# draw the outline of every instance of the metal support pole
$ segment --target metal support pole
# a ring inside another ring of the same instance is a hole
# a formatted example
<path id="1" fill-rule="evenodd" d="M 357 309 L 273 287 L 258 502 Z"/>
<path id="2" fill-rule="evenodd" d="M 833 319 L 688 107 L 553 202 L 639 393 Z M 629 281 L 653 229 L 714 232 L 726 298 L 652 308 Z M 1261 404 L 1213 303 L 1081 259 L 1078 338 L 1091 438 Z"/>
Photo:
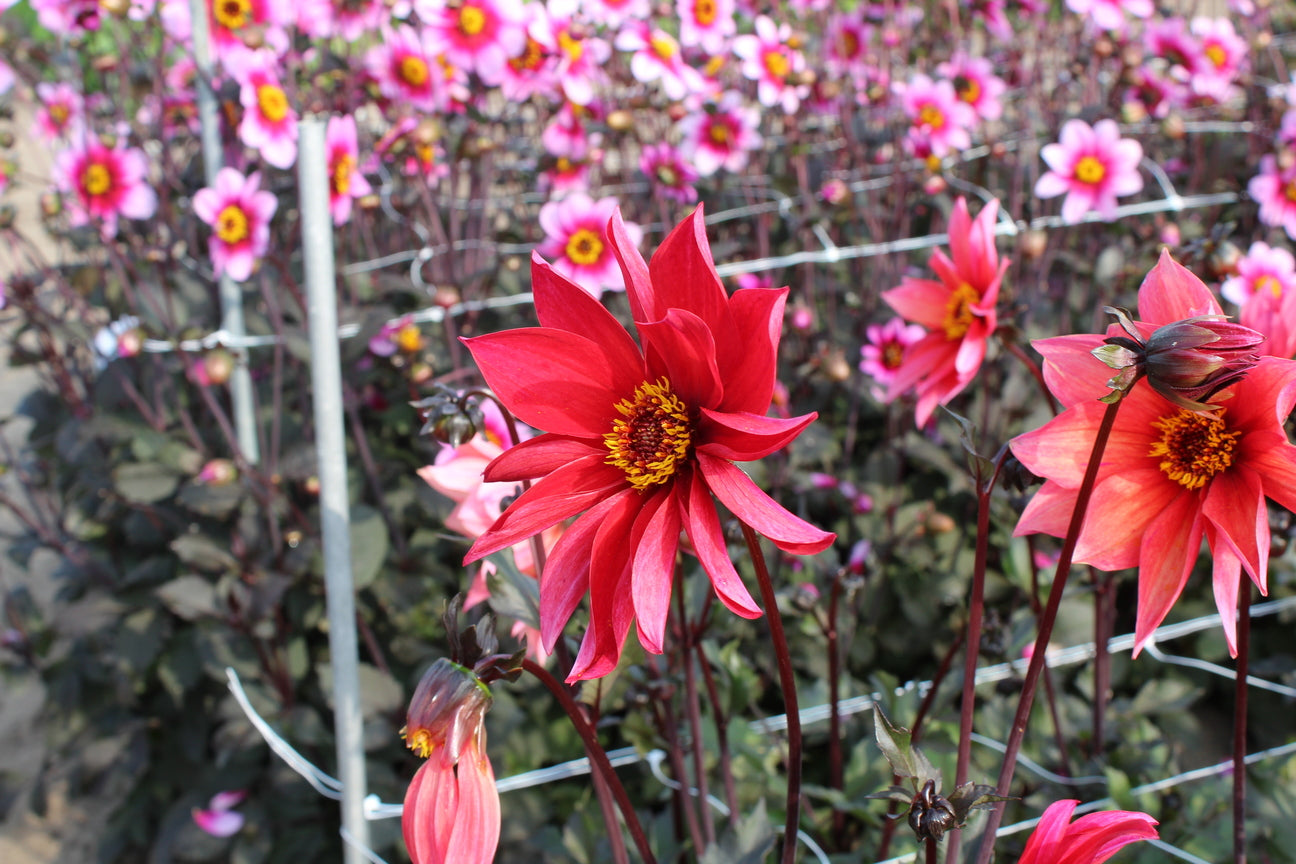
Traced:
<path id="1" fill-rule="evenodd" d="M 368 848 L 369 842 L 363 804 L 367 791 L 358 682 L 358 659 L 354 590 L 351 569 L 350 529 L 345 431 L 336 302 L 336 285 L 324 122 L 312 116 L 299 122 L 298 176 L 307 297 L 313 395 L 331 662 L 333 673 L 335 731 L 339 779 L 342 785 L 342 826 L 347 835 L 345 864 L 363 864 L 358 846 Z"/>
<path id="2" fill-rule="evenodd" d="M 222 317 L 221 328 L 235 343 L 228 346 L 235 362 L 230 379 L 230 388 L 237 440 L 242 457 L 250 464 L 258 464 L 260 457 L 252 384 L 248 363 L 248 351 L 242 340 L 246 333 L 240 286 L 225 274 L 219 278 L 219 295 Z M 218 108 L 211 84 L 213 69 L 208 20 L 207 0 L 189 0 L 196 70 L 197 105 L 200 122 L 205 181 L 209 187 L 214 185 L 222 163 L 222 152 Z"/>

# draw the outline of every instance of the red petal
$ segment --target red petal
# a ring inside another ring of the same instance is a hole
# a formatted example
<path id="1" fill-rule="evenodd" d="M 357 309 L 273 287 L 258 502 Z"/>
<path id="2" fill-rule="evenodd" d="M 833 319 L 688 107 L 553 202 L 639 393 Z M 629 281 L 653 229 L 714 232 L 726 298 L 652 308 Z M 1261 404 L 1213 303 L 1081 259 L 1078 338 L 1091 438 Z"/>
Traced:
<path id="1" fill-rule="evenodd" d="M 728 309 L 728 298 L 714 265 L 705 229 L 703 209 L 699 206 L 670 232 L 653 254 L 649 263 L 657 304 L 652 317 L 635 321 L 650 321 L 660 319 L 671 308 L 687 310 L 695 314 L 714 332 L 732 327 Z"/>
<path id="2" fill-rule="evenodd" d="M 634 616 L 630 579 L 631 550 L 628 542 L 634 518 L 640 510 L 641 496 L 637 491 L 627 490 L 618 496 L 599 526 L 593 544 L 590 565 L 590 615 L 587 630 L 571 672 L 566 680 L 570 682 L 601 677 L 613 671 L 619 661 L 623 644 Z"/>
<path id="3" fill-rule="evenodd" d="M 1138 578 L 1138 603 L 1134 654 L 1138 653 L 1164 619 L 1180 595 L 1200 551 L 1203 532 L 1203 525 L 1198 496 L 1190 494 L 1181 494 L 1149 523 L 1143 535 Z"/>
<path id="4" fill-rule="evenodd" d="M 542 327 L 565 330 L 584 337 L 601 346 L 610 365 L 615 369 L 642 370 L 643 360 L 635 341 L 615 317 L 589 293 L 559 273 L 537 253 L 532 253 L 532 289 L 537 316 Z"/>
<path id="5" fill-rule="evenodd" d="M 1096 485 L 1075 552 L 1075 559 L 1106 570 L 1117 570 L 1146 562 L 1144 548 L 1157 520 L 1180 500 L 1186 498 L 1195 502 L 1196 498 L 1155 468 L 1139 469 L 1125 469 L 1100 478 Z"/>
<path id="6" fill-rule="evenodd" d="M 1084 815 L 1071 825 L 1062 855 L 1058 860 L 1080 864 L 1102 864 L 1124 845 L 1138 841 L 1157 838 L 1156 820 L 1148 814 L 1129 811 L 1108 811 Z"/>
<path id="7" fill-rule="evenodd" d="M 731 462 L 698 452 L 697 461 L 711 491 L 738 518 L 782 549 L 793 554 L 816 554 L 831 545 L 837 535 L 822 530 L 793 515 L 757 487 L 745 473 Z"/>
<path id="8" fill-rule="evenodd" d="M 622 272 L 633 320 L 637 322 L 655 320 L 660 317 L 657 313 L 658 304 L 648 267 L 634 242 L 627 234 L 619 206 L 609 221 L 607 235 Z"/>
<path id="9" fill-rule="evenodd" d="M 1231 656 L 1237 657 L 1237 647 L 1236 636 L 1238 613 L 1238 597 L 1242 575 L 1242 562 L 1234 549 L 1227 543 L 1220 541 L 1216 528 L 1207 522 L 1206 533 L 1212 556 L 1212 583 L 1214 596 L 1221 619 L 1221 624 Z"/>
<path id="10" fill-rule="evenodd" d="M 587 439 L 581 439 L 547 433 L 525 441 L 504 451 L 486 466 L 482 477 L 488 482 L 503 482 L 535 479 L 546 475 L 580 458 L 595 455 L 607 456 L 607 450 Z"/>
<path id="11" fill-rule="evenodd" d="M 459 795 L 452 765 L 445 765 L 434 753 L 434 758 L 426 760 L 416 773 L 407 790 L 402 815 L 402 831 L 408 852 L 414 864 L 438 864 L 446 860 L 445 853 L 449 845 L 458 807 Z"/>
<path id="12" fill-rule="evenodd" d="M 905 277 L 899 287 L 882 292 L 882 298 L 895 312 L 911 322 L 918 323 L 930 330 L 940 331 L 943 336 L 946 307 L 951 295 L 950 289 L 940 282 L 930 280 Z"/>
<path id="13" fill-rule="evenodd" d="M 580 437 L 600 436 L 609 429 L 616 414 L 615 404 L 633 392 L 643 379 L 643 369 L 612 368 L 602 346 L 567 331 L 548 328 L 521 328 L 464 340 L 488 384 L 518 419 L 541 430 Z"/>
<path id="14" fill-rule="evenodd" d="M 1033 341 L 1032 345 L 1044 357 L 1043 374 L 1048 388 L 1064 407 L 1096 399 L 1110 392 L 1105 382 L 1116 373 L 1092 355 L 1091 350 L 1101 345 L 1103 336 L 1089 334 L 1057 337 Z"/>
<path id="15" fill-rule="evenodd" d="M 1270 541 L 1270 533 L 1261 477 L 1248 468 L 1239 466 L 1225 471 L 1211 480 L 1202 507 L 1202 515 L 1218 529 L 1218 538 L 1228 544 L 1240 559 L 1247 572 L 1261 587 L 1265 588 Z"/>
<path id="16" fill-rule="evenodd" d="M 648 377 L 653 380 L 664 374 L 669 380 L 673 391 L 690 407 L 705 407 L 718 405 L 723 397 L 724 387 L 720 379 L 716 358 L 716 347 L 710 330 L 700 318 L 685 310 L 671 308 L 660 321 L 638 324 L 648 360 Z"/>
<path id="17" fill-rule="evenodd" d="M 624 472 L 604 464 L 601 456 L 594 455 L 582 458 L 549 474 L 516 499 L 501 515 L 486 533 L 477 539 L 465 558 L 464 564 L 470 564 L 496 551 L 513 545 L 563 520 L 582 512 L 600 500 L 609 496 L 626 483 Z"/>
<path id="18" fill-rule="evenodd" d="M 614 495 L 598 503 L 568 527 L 552 549 L 540 578 L 540 601 L 541 637 L 545 653 L 552 653 L 558 639 L 580 601 L 588 591 L 593 544 L 598 529 L 611 509 L 621 505 L 620 498 L 631 490 L 626 490 L 620 495 Z"/>
<path id="19" fill-rule="evenodd" d="M 653 495 L 645 500 L 631 532 L 630 545 L 633 550 L 632 567 L 632 588 L 635 614 L 641 643 L 648 652 L 662 654 L 667 619 L 669 614 L 675 561 L 678 549 L 681 524 L 678 506 L 673 491 L 665 491 Z"/>
<path id="20" fill-rule="evenodd" d="M 1259 431 L 1270 431 L 1285 435 L 1281 430 L 1296 403 L 1296 361 L 1263 356 L 1257 365 L 1250 370 L 1244 379 L 1232 388 L 1233 397 L 1222 401 L 1230 429 L 1241 429 L 1248 432 Z"/>
<path id="21" fill-rule="evenodd" d="M 489 758 L 478 750 L 477 740 L 474 735 L 468 748 L 458 762 L 456 771 L 459 795 L 458 808 L 453 821 L 453 831 L 443 860 L 457 864 L 489 864 L 493 861 L 500 834 L 501 822 L 500 802 L 493 771 Z"/>
<path id="22" fill-rule="evenodd" d="M 725 388 L 724 401 L 717 407 L 728 412 L 748 412 L 763 415 L 769 408 L 776 376 L 778 346 L 782 330 L 783 314 L 788 289 L 751 288 L 736 291 L 730 300 L 729 307 L 734 326 L 732 330 L 714 332 L 721 378 Z"/>
<path id="23" fill-rule="evenodd" d="M 1253 433 L 1243 438 L 1240 459 L 1263 479 L 1266 495 L 1290 511 L 1296 512 L 1296 450 L 1283 434 L 1273 433 Z"/>
<path id="24" fill-rule="evenodd" d="M 726 607 L 741 617 L 756 618 L 762 614 L 736 570 L 729 555 L 720 521 L 709 491 L 699 473 L 693 472 L 689 485 L 684 525 L 691 544 L 709 577 L 718 596 Z"/>
<path id="25" fill-rule="evenodd" d="M 1057 848 L 1066 832 L 1071 816 L 1079 801 L 1067 799 L 1054 802 L 1045 811 L 1028 841 L 1018 864 L 1057 864 Z"/>
<path id="26" fill-rule="evenodd" d="M 1222 309 L 1212 293 L 1198 277 L 1174 260 L 1167 249 L 1163 248 L 1158 262 L 1146 277 L 1138 292 L 1138 312 L 1141 320 L 1158 326 L 1202 315 L 1222 315 Z"/>
<path id="27" fill-rule="evenodd" d="M 698 428 L 698 451 L 721 458 L 739 462 L 760 459 L 784 447 L 794 439 L 817 417 L 817 412 L 792 418 L 773 418 L 750 413 L 723 413 L 703 408 Z"/>

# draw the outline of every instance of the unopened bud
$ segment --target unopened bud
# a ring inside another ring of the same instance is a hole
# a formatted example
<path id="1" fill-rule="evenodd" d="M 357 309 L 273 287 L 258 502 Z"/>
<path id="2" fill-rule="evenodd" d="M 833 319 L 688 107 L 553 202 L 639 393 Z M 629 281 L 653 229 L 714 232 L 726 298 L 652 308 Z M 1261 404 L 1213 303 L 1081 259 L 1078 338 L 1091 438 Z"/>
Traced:
<path id="1" fill-rule="evenodd" d="M 630 130 L 634 124 L 634 118 L 632 112 L 622 109 L 618 109 L 610 112 L 607 116 L 606 121 L 609 128 L 618 132 L 625 132 Z"/>
<path id="2" fill-rule="evenodd" d="M 222 385 L 228 383 L 234 368 L 234 358 L 227 350 L 218 348 L 207 353 L 203 359 L 207 382 L 214 385 Z"/>

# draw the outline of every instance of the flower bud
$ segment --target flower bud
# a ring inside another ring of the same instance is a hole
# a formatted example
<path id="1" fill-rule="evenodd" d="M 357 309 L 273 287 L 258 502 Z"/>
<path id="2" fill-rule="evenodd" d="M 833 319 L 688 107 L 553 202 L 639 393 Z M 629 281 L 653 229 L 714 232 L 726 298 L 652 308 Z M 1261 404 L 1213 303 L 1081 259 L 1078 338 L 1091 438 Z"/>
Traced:
<path id="1" fill-rule="evenodd" d="M 424 674 L 410 703 L 405 726 L 401 733 L 408 747 L 424 759 L 438 752 L 442 764 L 452 764 L 457 761 L 472 738 L 478 738 L 479 749 L 484 750 L 484 715 L 491 705 L 493 698 L 489 690 L 470 669 L 441 657 Z"/>
<path id="2" fill-rule="evenodd" d="M 234 481 L 238 475 L 237 469 L 232 461 L 228 459 L 213 459 L 206 463 L 195 478 L 198 483 L 215 486 L 224 486 Z"/>
<path id="3" fill-rule="evenodd" d="M 1204 402 L 1218 392 L 1242 379 L 1259 360 L 1256 349 L 1266 338 L 1250 328 L 1218 318 L 1200 317 L 1162 326 L 1146 342 L 1145 371 L 1152 388 L 1180 407 L 1199 412 L 1210 411 Z"/>

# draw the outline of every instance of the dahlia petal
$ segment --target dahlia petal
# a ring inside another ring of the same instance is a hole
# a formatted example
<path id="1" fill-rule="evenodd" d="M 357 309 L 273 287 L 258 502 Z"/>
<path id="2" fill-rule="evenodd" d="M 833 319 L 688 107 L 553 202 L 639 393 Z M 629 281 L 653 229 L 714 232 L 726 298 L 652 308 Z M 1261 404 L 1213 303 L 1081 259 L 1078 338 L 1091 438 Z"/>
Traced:
<path id="1" fill-rule="evenodd" d="M 546 653 L 551 653 L 558 639 L 579 602 L 588 590 L 593 543 L 598 529 L 609 510 L 619 505 L 618 496 L 613 496 L 600 502 L 579 518 L 563 533 L 551 551 L 540 579 L 540 611 L 542 644 Z"/>
<path id="2" fill-rule="evenodd" d="M 1066 196 L 1061 209 L 1060 215 L 1064 224 L 1072 225 L 1080 223 L 1088 212 L 1093 209 L 1095 198 L 1092 192 L 1079 190 L 1073 187 Z"/>
<path id="3" fill-rule="evenodd" d="M 1135 655 L 1139 653 L 1180 595 L 1199 553 L 1203 534 L 1203 521 L 1197 496 L 1190 494 L 1180 494 L 1148 524 L 1143 534 L 1139 563 Z"/>
<path id="4" fill-rule="evenodd" d="M 639 507 L 639 493 L 628 489 L 616 498 L 598 527 L 593 543 L 590 564 L 590 614 L 586 632 L 567 682 L 601 677 L 614 670 L 620 659 L 623 644 L 634 616 L 634 609 L 630 581 L 631 575 L 631 551 L 627 540 Z"/>
<path id="5" fill-rule="evenodd" d="M 601 456 L 594 455 L 581 458 L 549 474 L 516 499 L 493 524 L 488 532 L 477 539 L 465 557 L 464 564 L 470 564 L 492 553 L 513 545 L 561 521 L 579 513 L 612 494 L 626 482 L 623 471 L 604 464 Z"/>
<path id="6" fill-rule="evenodd" d="M 663 316 L 668 309 L 681 309 L 691 311 L 715 332 L 730 326 L 727 296 L 714 265 L 706 233 L 703 209 L 699 204 L 690 216 L 679 223 L 665 238 L 654 253 L 648 264 L 656 293 L 657 306 L 649 320 L 655 320 Z"/>
<path id="7" fill-rule="evenodd" d="M 658 304 L 648 266 L 639 252 L 636 244 L 629 235 L 618 207 L 608 222 L 607 235 L 622 273 L 633 320 L 637 322 L 656 320 L 659 316 L 657 312 Z"/>
<path id="8" fill-rule="evenodd" d="M 699 425 L 699 439 L 704 442 L 698 445 L 699 452 L 736 462 L 751 461 L 762 458 L 784 447 L 799 435 L 818 415 L 814 413 L 792 418 L 775 418 L 747 413 L 722 413 L 703 408 Z"/>
<path id="9" fill-rule="evenodd" d="M 918 323 L 931 330 L 941 331 L 943 337 L 945 311 L 951 295 L 950 289 L 940 282 L 924 279 L 905 277 L 899 287 L 882 292 L 882 298 L 895 312 L 911 322 Z"/>
<path id="10" fill-rule="evenodd" d="M 1045 199 L 1064 195 L 1069 191 L 1070 185 L 1064 177 L 1053 171 L 1048 171 L 1039 177 L 1034 188 L 1034 196 Z"/>
<path id="11" fill-rule="evenodd" d="M 195 808 L 192 812 L 192 818 L 201 830 L 210 835 L 220 838 L 230 837 L 237 833 L 243 826 L 245 818 L 241 813 L 232 810 L 215 808 L 206 810 Z"/>
<path id="12" fill-rule="evenodd" d="M 522 328 L 461 340 L 467 345 L 489 386 L 522 422 L 546 431 L 581 437 L 600 436 L 610 428 L 616 415 L 615 403 L 630 394 L 622 384 L 623 370 L 613 370 L 603 348 L 590 340 L 567 331 L 548 328 Z"/>
<path id="13" fill-rule="evenodd" d="M 669 379 L 672 389 L 687 405 L 705 407 L 721 404 L 725 388 L 720 376 L 716 355 L 716 347 L 711 331 L 703 320 L 691 312 L 678 308 L 670 308 L 662 319 L 654 322 L 639 322 L 638 327 L 648 364 L 648 378 L 655 379 L 662 374 Z"/>
<path id="14" fill-rule="evenodd" d="M 1032 345 L 1044 357 L 1043 374 L 1048 388 L 1064 407 L 1099 398 L 1110 391 L 1105 382 L 1111 377 L 1112 371 L 1091 354 L 1092 349 L 1102 344 L 1102 336 L 1085 334 L 1064 336 L 1034 341 Z"/>
<path id="15" fill-rule="evenodd" d="M 1267 509 L 1264 502 L 1264 487 L 1260 476 L 1247 467 L 1235 466 L 1211 479 L 1202 508 L 1202 516 L 1217 529 L 1218 535 L 1240 559 L 1248 574 L 1264 589 L 1265 585 L 1270 544 L 1270 533 Z"/>
<path id="16" fill-rule="evenodd" d="M 833 533 L 824 531 L 793 515 L 756 486 L 747 474 L 731 462 L 700 452 L 696 454 L 698 464 L 710 490 L 739 519 L 786 551 L 793 554 L 816 554 L 831 545 L 837 536 Z"/>
<path id="17" fill-rule="evenodd" d="M 1069 828 L 1062 860 L 1095 864 L 1102 864 L 1121 848 L 1131 843 L 1158 837 L 1156 820 L 1148 814 L 1129 811 L 1108 811 L 1088 814 L 1075 821 Z"/>
<path id="18" fill-rule="evenodd" d="M 475 735 L 457 764 L 456 773 L 459 798 L 451 833 L 444 855 L 440 860 L 462 864 L 489 864 L 493 861 L 500 834 L 501 820 L 500 802 L 491 762 L 485 753 L 480 752 Z"/>
<path id="19" fill-rule="evenodd" d="M 687 503 L 684 509 L 684 527 L 691 544 L 721 601 L 734 613 L 745 618 L 756 618 L 762 614 L 736 570 L 729 554 L 717 512 L 706 484 L 698 472 L 694 472 L 689 482 Z"/>
<path id="20" fill-rule="evenodd" d="M 1138 309 L 1140 319 L 1158 326 L 1202 315 L 1222 315 L 1222 309 L 1210 290 L 1199 278 L 1172 258 L 1168 250 L 1163 248 L 1158 262 L 1146 276 L 1138 291 Z"/>
<path id="21" fill-rule="evenodd" d="M 1242 573 L 1242 560 L 1231 545 L 1218 539 L 1218 531 L 1208 523 L 1206 532 L 1212 555 L 1212 584 L 1214 596 L 1221 619 L 1221 624 L 1231 656 L 1237 657 L 1237 642 L 1238 598 Z"/>
<path id="22" fill-rule="evenodd" d="M 762 414 L 768 410 L 777 373 L 777 357 L 788 288 L 779 289 L 751 288 L 737 290 L 730 299 L 729 308 L 734 325 L 732 329 L 713 332 L 717 347 L 717 360 L 725 387 L 724 400 L 717 408 L 726 412 Z"/>
<path id="23" fill-rule="evenodd" d="M 1054 802 L 1045 811 L 1028 841 L 1018 864 L 1054 864 L 1058 845 L 1066 833 L 1071 816 L 1079 801 L 1069 799 Z"/>
<path id="24" fill-rule="evenodd" d="M 402 831 L 408 852 L 415 864 L 425 864 L 442 860 L 441 852 L 448 846 L 459 804 L 459 791 L 452 765 L 444 765 L 441 759 L 433 758 L 425 761 L 416 773 L 406 792 L 402 817 Z"/>
<path id="25" fill-rule="evenodd" d="M 601 347 L 611 369 L 622 374 L 621 388 L 632 390 L 642 380 L 643 358 L 637 346 L 627 331 L 605 308 L 580 286 L 560 275 L 536 253 L 532 255 L 532 289 L 536 312 L 541 326 L 571 332 L 590 340 Z"/>
<path id="26" fill-rule="evenodd" d="M 546 433 L 504 450 L 485 467 L 482 478 L 488 482 L 501 482 L 527 480 L 545 476 L 574 461 L 588 456 L 599 455 L 606 457 L 607 451 L 588 439 L 578 438 Z"/>
<path id="27" fill-rule="evenodd" d="M 1073 159 L 1070 152 L 1058 143 L 1050 143 L 1041 148 L 1040 154 L 1042 159 L 1051 170 L 1045 174 L 1049 174 L 1060 179 L 1071 175 Z M 1036 194 L 1042 197 L 1048 197 L 1039 192 L 1037 187 Z"/>
<path id="28" fill-rule="evenodd" d="M 1075 559 L 1105 570 L 1116 570 L 1137 565 L 1146 566 L 1149 554 L 1145 547 L 1158 525 L 1163 525 L 1162 531 L 1172 533 L 1179 527 L 1176 523 L 1163 521 L 1167 512 L 1171 512 L 1186 499 L 1195 503 L 1196 499 L 1153 467 L 1149 469 L 1122 468 L 1121 472 L 1098 478 L 1074 555 Z"/>
<path id="29" fill-rule="evenodd" d="M 641 644 L 649 653 L 662 654 L 671 597 L 673 574 L 681 527 L 680 515 L 674 493 L 666 492 L 657 494 L 644 501 L 631 533 L 630 545 L 633 550 L 631 573 L 634 608 Z"/>
<path id="30" fill-rule="evenodd" d="M 1259 361 L 1247 374 L 1246 378 L 1233 388 L 1234 398 L 1225 401 L 1230 427 L 1252 430 L 1278 431 L 1296 406 L 1296 361 L 1272 357 L 1261 357 Z"/>

